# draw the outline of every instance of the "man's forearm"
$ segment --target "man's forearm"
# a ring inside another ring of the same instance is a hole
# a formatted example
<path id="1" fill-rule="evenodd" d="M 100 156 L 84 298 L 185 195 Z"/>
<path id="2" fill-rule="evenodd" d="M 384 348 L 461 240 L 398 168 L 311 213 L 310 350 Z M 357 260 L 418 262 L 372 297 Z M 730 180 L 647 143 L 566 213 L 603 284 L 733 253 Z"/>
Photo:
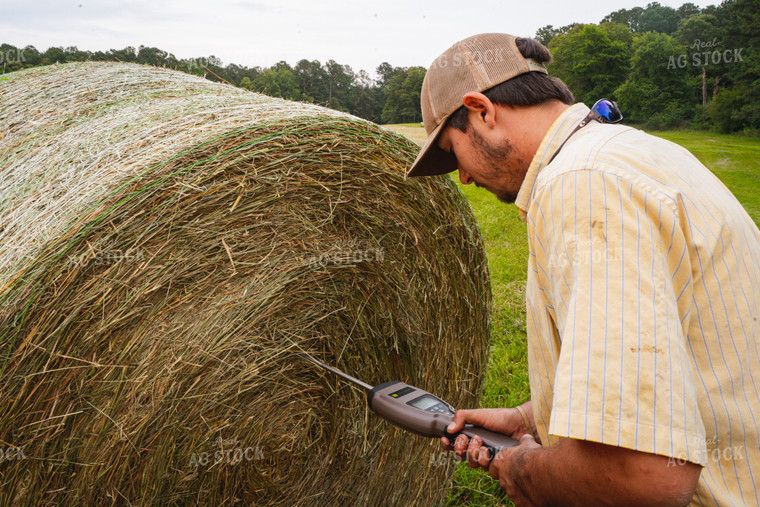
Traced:
<path id="1" fill-rule="evenodd" d="M 612 446 L 571 439 L 563 439 L 559 445 L 551 448 L 521 445 L 499 455 L 492 465 L 497 467 L 499 481 L 516 504 L 555 505 L 687 505 L 693 496 L 701 467 L 692 463 L 676 466 L 669 466 L 669 458 Z M 507 463 L 498 463 L 503 458 Z"/>
<path id="2" fill-rule="evenodd" d="M 599 501 L 590 494 L 598 485 L 598 478 L 595 484 L 587 484 L 590 474 L 586 473 L 589 469 L 579 462 L 579 458 L 574 456 L 570 446 L 562 444 L 556 447 L 516 448 L 515 452 L 507 454 L 509 474 L 499 473 L 499 480 L 501 485 L 518 505 L 525 503 L 532 505 L 588 505 Z"/>

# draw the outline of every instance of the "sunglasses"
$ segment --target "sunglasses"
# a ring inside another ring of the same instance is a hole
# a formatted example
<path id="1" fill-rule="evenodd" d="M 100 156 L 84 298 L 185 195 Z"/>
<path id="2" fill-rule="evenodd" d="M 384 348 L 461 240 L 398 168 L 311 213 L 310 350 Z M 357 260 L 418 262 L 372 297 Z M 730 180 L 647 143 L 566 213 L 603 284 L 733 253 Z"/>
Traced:
<path id="1" fill-rule="evenodd" d="M 619 108 L 615 102 L 608 99 L 600 99 L 594 104 L 589 112 L 574 129 L 556 151 L 549 162 L 551 163 L 572 135 L 585 126 L 592 120 L 602 123 L 607 123 L 614 124 L 623 121 L 623 116 Z"/>
<path id="2" fill-rule="evenodd" d="M 588 115 L 584 118 L 576 129 L 578 129 L 584 126 L 592 120 L 602 123 L 609 123 L 613 124 L 621 122 L 623 118 L 623 116 L 619 108 L 615 102 L 607 99 L 599 99 L 592 107 Z"/>

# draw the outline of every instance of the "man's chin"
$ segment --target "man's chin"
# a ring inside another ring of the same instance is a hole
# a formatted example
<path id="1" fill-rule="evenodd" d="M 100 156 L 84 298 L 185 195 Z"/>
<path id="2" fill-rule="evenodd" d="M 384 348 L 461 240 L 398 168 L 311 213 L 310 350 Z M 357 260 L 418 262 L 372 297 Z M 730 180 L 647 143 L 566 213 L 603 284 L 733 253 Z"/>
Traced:
<path id="1" fill-rule="evenodd" d="M 507 204 L 511 204 L 515 202 L 516 198 L 512 193 L 505 191 L 500 191 L 488 190 L 496 196 L 498 200 L 502 202 Z"/>
<path id="2" fill-rule="evenodd" d="M 484 185 L 474 182 L 475 186 L 479 188 L 482 188 L 492 193 L 496 196 L 499 201 L 509 204 L 511 204 L 515 202 L 516 197 L 510 193 L 506 191 L 500 191 L 494 190 Z"/>

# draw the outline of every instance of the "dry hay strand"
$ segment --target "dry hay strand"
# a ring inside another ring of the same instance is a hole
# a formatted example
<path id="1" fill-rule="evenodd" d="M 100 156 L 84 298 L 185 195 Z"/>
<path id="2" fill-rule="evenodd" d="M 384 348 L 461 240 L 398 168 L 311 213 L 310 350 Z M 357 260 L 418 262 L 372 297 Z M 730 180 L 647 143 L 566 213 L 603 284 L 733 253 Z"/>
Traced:
<path id="1" fill-rule="evenodd" d="M 138 65 L 82 63 L 38 68 L 9 74 L 0 81 L 0 333 L 0 446 L 11 459 L 0 464 L 0 502 L 29 504 L 160 504 L 431 505 L 444 499 L 455 459 L 442 459 L 438 442 L 399 431 L 367 410 L 365 394 L 295 356 L 301 349 L 375 385 L 394 378 L 422 387 L 461 407 L 475 406 L 488 351 L 490 291 L 482 239 L 466 201 L 448 177 L 405 180 L 403 174 L 418 150 L 411 142 L 366 121 L 312 105 L 277 100 L 185 74 Z"/>

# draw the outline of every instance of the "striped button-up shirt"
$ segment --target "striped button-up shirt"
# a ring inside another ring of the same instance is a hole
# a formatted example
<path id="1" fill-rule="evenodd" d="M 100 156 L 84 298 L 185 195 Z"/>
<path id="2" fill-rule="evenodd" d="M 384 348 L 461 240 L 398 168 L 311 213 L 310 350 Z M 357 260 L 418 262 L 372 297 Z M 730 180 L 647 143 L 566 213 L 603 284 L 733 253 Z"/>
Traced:
<path id="1" fill-rule="evenodd" d="M 693 505 L 759 505 L 760 473 L 760 231 L 727 188 L 686 149 L 629 127 L 592 122 L 573 135 L 550 164 L 550 159 L 589 109 L 579 103 L 563 113 L 549 130 L 531 164 L 516 202 L 527 225 L 530 251 L 527 287 L 527 317 L 530 387 L 539 434 L 544 444 L 554 445 L 561 436 L 592 441 L 670 457 L 672 466 L 687 461 L 703 465 Z"/>

